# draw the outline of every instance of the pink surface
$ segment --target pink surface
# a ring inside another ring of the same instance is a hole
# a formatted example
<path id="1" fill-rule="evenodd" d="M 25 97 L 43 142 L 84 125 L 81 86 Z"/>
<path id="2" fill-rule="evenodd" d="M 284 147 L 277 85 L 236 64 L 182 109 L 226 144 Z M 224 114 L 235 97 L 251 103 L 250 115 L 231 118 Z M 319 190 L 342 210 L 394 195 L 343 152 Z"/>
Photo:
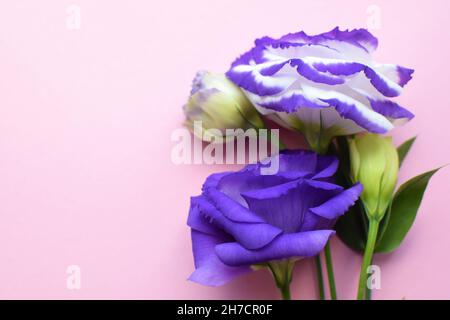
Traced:
<path id="1" fill-rule="evenodd" d="M 51 0 L 33 1 L 14 0 L 2 2 L 0 17 L 0 298 L 189 298 L 279 298 L 270 275 L 263 271 L 251 274 L 221 288 L 207 288 L 185 280 L 193 269 L 189 231 L 185 224 L 190 196 L 198 193 L 206 175 L 224 169 L 217 166 L 173 165 L 170 158 L 172 131 L 180 126 L 182 119 L 181 107 L 187 98 L 191 79 L 198 68 L 224 72 L 233 59 L 252 45 L 254 38 L 265 35 L 277 36 L 302 29 L 310 33 L 325 32 L 337 25 L 345 28 L 366 27 L 368 17 L 366 10 L 373 1 L 261 1 L 197 1 L 132 1 L 80 0 L 72 2 Z M 450 161 L 449 35 L 450 1 L 375 1 L 381 10 L 381 28 L 372 32 L 380 39 L 377 61 L 399 63 L 417 70 L 399 101 L 417 115 L 413 121 L 395 132 L 397 143 L 417 133 L 419 137 L 401 173 L 402 180 Z M 382 289 L 373 293 L 376 299 L 450 298 L 450 231 L 450 211 L 448 201 L 450 170 L 446 167 L 432 179 L 414 227 L 398 251 L 375 259 L 382 269 Z M 338 291 L 341 298 L 354 298 L 360 258 L 334 238 L 333 243 Z M 313 265 L 304 260 L 296 269 L 292 291 L 294 298 L 316 298 Z M 81 290 L 69 290 L 66 286 L 66 267 L 79 264 L 81 271 Z M 66 8 L 73 3 L 81 8 L 81 29 L 68 30 Z"/>

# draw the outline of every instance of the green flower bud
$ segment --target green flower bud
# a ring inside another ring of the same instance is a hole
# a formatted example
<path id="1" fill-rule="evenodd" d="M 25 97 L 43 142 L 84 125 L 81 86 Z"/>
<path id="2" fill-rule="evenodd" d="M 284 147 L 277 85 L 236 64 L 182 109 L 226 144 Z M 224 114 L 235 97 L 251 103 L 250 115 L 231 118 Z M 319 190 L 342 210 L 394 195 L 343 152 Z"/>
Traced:
<path id="1" fill-rule="evenodd" d="M 191 95 L 184 109 L 186 117 L 185 125 L 201 139 L 211 141 L 210 137 L 205 137 L 205 134 L 219 135 L 226 140 L 226 129 L 235 129 L 264 128 L 264 124 L 257 111 L 242 91 L 223 74 L 215 74 L 207 72 L 199 72 L 193 82 Z M 201 121 L 203 131 L 194 130 L 194 122 Z"/>
<path id="2" fill-rule="evenodd" d="M 393 197 L 398 175 L 399 163 L 398 154 L 391 137 L 385 137 L 375 134 L 366 134 L 349 139 L 350 158 L 351 168 L 351 177 L 354 182 L 358 181 L 363 184 L 364 189 L 360 197 L 364 205 L 368 217 L 378 220 L 382 219 L 388 208 Z"/>

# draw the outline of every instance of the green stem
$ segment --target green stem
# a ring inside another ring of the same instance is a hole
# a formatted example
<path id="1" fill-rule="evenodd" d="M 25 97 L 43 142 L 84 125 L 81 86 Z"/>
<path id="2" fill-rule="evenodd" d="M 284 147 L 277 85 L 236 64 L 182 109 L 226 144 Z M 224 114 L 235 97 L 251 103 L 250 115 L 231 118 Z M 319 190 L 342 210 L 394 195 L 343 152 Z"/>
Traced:
<path id="1" fill-rule="evenodd" d="M 367 241 L 364 254 L 363 261 L 361 267 L 359 282 L 357 298 L 359 300 L 364 300 L 366 291 L 367 283 L 367 269 L 371 263 L 372 259 L 377 238 L 378 229 L 379 225 L 379 221 L 372 219 L 369 222 L 369 228 Z"/>
<path id="2" fill-rule="evenodd" d="M 366 294 L 365 292 L 366 296 L 366 300 L 371 300 L 372 296 L 372 291 L 370 287 L 368 286 L 366 286 Z"/>
<path id="3" fill-rule="evenodd" d="M 320 300 L 324 300 L 325 299 L 324 286 L 323 276 L 322 271 L 322 267 L 321 263 L 320 252 L 316 257 L 315 259 L 317 276 L 319 293 Z"/>
<path id="4" fill-rule="evenodd" d="M 291 297 L 289 285 L 286 285 L 286 286 L 279 288 L 281 293 L 282 299 L 285 300 L 291 300 Z"/>
<path id="5" fill-rule="evenodd" d="M 329 132 L 323 127 L 323 120 L 322 113 L 320 110 L 319 117 L 320 119 L 318 127 L 314 126 L 306 126 L 301 130 L 307 142 L 310 147 L 310 149 L 319 154 L 323 154 L 323 155 L 327 153 L 332 139 Z"/>
<path id="6" fill-rule="evenodd" d="M 372 298 L 372 291 L 370 287 L 368 286 L 366 286 L 365 299 L 367 300 L 371 300 Z M 373 261 L 373 256 L 369 264 L 372 265 Z M 380 239 L 381 235 L 379 237 L 377 234 L 377 242 Z M 380 232 L 382 227 L 380 225 L 379 228 L 378 233 Z"/>
<path id="7" fill-rule="evenodd" d="M 327 271 L 328 276 L 328 280 L 330 292 L 330 296 L 332 300 L 337 300 L 336 286 L 335 283 L 333 267 L 332 259 L 331 255 L 330 242 L 328 242 L 325 247 L 325 255 Z"/>
<path id="8" fill-rule="evenodd" d="M 330 139 L 325 138 L 322 126 L 322 115 L 320 112 L 320 123 L 318 132 L 311 132 L 308 130 L 306 130 L 305 135 L 309 145 L 312 150 L 317 153 L 322 155 L 326 154 L 329 148 L 330 143 Z M 328 241 L 325 247 L 325 256 L 328 279 L 329 283 L 330 295 L 331 299 L 336 300 L 336 289 L 333 270 L 331 253 Z M 316 256 L 316 267 L 318 280 L 318 284 L 320 300 L 325 300 L 324 284 L 320 254 Z"/>
<path id="9" fill-rule="evenodd" d="M 291 300 L 290 288 L 290 284 L 292 280 L 292 274 L 295 263 L 295 261 L 291 259 L 284 259 L 286 260 L 281 260 L 269 262 L 267 266 L 268 266 L 274 278 L 276 285 L 279 289 L 283 300 Z"/>

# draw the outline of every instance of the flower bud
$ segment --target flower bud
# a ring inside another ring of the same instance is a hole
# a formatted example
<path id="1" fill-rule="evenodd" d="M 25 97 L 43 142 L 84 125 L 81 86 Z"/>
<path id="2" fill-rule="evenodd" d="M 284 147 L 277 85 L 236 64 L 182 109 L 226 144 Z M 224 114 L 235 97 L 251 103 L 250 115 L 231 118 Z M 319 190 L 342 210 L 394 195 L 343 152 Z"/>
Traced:
<path id="1" fill-rule="evenodd" d="M 366 134 L 349 139 L 350 158 L 351 166 L 351 176 L 353 181 L 358 181 L 363 184 L 364 189 L 360 197 L 364 205 L 368 217 L 378 220 L 382 219 L 393 197 L 399 166 L 398 154 L 391 137 L 385 137 L 375 134 Z"/>
<path id="2" fill-rule="evenodd" d="M 201 139 L 205 139 L 204 130 L 208 130 L 209 134 L 216 132 L 224 138 L 226 138 L 226 129 L 234 129 L 263 128 L 264 124 L 257 111 L 241 90 L 241 89 L 231 82 L 227 78 L 224 74 L 215 74 L 208 72 L 202 71 L 197 73 L 192 85 L 191 95 L 187 103 L 184 107 L 186 118 L 185 125 Z M 203 131 L 194 130 L 194 122 L 201 121 Z"/>

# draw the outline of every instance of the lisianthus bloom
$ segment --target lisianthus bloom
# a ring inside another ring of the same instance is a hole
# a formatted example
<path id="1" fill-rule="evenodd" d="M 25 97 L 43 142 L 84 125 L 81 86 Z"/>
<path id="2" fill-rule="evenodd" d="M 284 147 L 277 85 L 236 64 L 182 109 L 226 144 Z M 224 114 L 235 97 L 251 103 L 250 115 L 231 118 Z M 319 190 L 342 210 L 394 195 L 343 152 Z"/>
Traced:
<path id="1" fill-rule="evenodd" d="M 351 178 L 355 181 L 361 182 L 364 186 L 364 190 L 360 197 L 363 203 L 368 217 L 378 220 L 382 219 L 394 195 L 394 190 L 396 185 L 399 166 L 399 162 L 397 150 L 390 137 L 373 134 L 367 134 L 349 138 L 349 144 L 351 168 Z"/>
<path id="2" fill-rule="evenodd" d="M 198 72 L 193 81 L 191 93 L 188 103 L 184 106 L 184 110 L 186 117 L 186 125 L 198 138 L 210 141 L 221 141 L 225 142 L 229 138 L 226 134 L 226 129 L 245 129 L 253 128 L 257 129 L 265 127 L 263 122 L 255 108 L 242 91 L 242 90 L 226 78 L 225 74 L 216 74 L 204 71 Z M 196 120 L 201 124 L 200 130 L 194 130 Z M 209 135 L 215 135 L 213 138 Z"/>
<path id="3" fill-rule="evenodd" d="M 309 36 L 303 32 L 288 34 L 278 39 L 266 37 L 256 40 L 253 48 L 238 58 L 227 73 L 228 78 L 241 88 L 262 114 L 269 114 L 281 125 L 304 132 L 311 146 L 316 150 L 321 149 L 335 136 L 352 134 L 363 131 L 383 134 L 393 128 L 395 120 L 409 120 L 414 116 L 411 112 L 389 99 L 400 95 L 403 87 L 411 78 L 413 70 L 393 64 L 379 64 L 374 62 L 371 55 L 377 47 L 378 41 L 371 33 L 363 28 L 345 32 L 336 28 L 329 32 L 313 36 Z"/>
<path id="4" fill-rule="evenodd" d="M 279 172 L 273 175 L 261 175 L 260 171 L 264 165 L 260 163 L 249 165 L 237 172 L 220 173 L 209 176 L 203 186 L 202 195 L 192 198 L 188 220 L 192 233 L 192 244 L 196 270 L 190 275 L 190 280 L 206 285 L 216 286 L 221 285 L 241 274 L 251 271 L 253 266 L 267 265 L 277 270 L 277 262 L 318 255 L 326 244 L 330 236 L 334 234 L 332 228 L 337 218 L 348 210 L 357 199 L 362 189 L 359 183 L 346 190 L 332 182 L 333 177 L 338 165 L 337 159 L 331 156 L 321 156 L 309 151 L 284 151 L 279 156 Z"/>

